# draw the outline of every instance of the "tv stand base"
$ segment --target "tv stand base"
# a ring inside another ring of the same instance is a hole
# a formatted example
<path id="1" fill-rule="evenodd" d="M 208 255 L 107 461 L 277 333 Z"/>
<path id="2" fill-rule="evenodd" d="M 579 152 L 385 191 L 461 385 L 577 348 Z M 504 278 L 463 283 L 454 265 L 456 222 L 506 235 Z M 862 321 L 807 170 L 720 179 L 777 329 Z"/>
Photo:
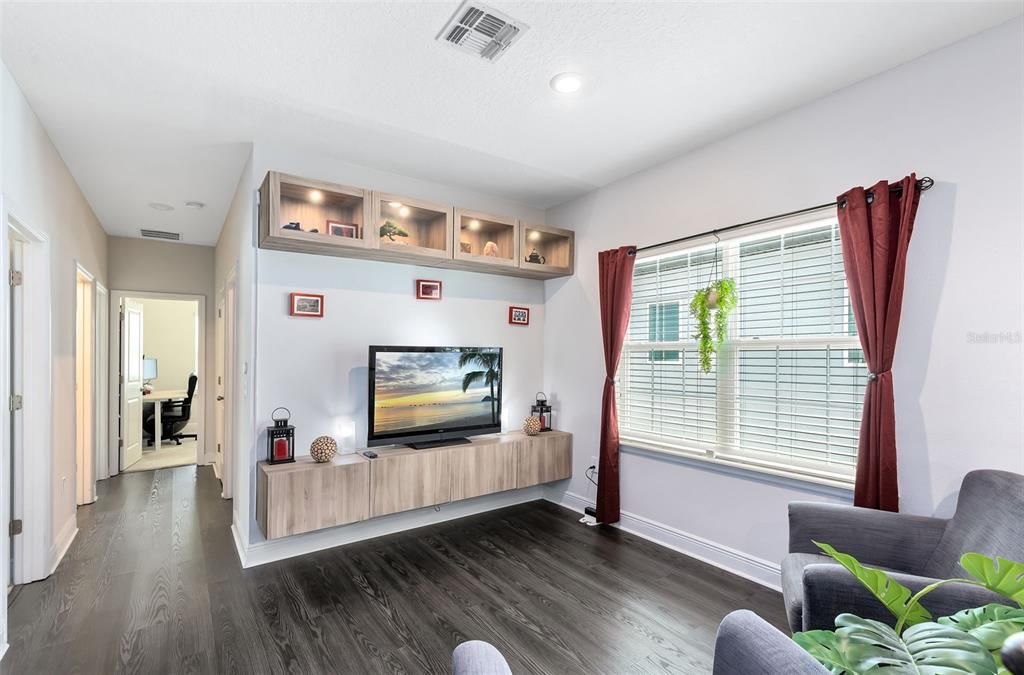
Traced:
<path id="1" fill-rule="evenodd" d="M 429 449 L 450 446 L 472 444 L 471 440 L 467 438 L 454 438 L 450 439 L 429 441 L 423 441 L 412 443 L 408 443 L 407 446 L 414 449 Z"/>

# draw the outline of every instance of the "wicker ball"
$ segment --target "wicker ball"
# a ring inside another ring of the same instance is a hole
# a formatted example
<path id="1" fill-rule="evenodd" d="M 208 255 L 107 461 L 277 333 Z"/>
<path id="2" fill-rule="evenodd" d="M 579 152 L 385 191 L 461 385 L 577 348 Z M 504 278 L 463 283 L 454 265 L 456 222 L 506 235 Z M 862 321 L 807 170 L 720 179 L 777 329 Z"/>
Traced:
<path id="1" fill-rule="evenodd" d="M 542 426 L 540 417 L 534 416 L 525 418 L 523 425 L 523 430 L 526 435 L 532 436 L 537 435 L 540 433 Z"/>
<path id="2" fill-rule="evenodd" d="M 329 462 L 335 455 L 337 451 L 337 443 L 331 436 L 320 436 L 313 441 L 310 448 L 310 455 L 315 462 L 322 463 Z"/>

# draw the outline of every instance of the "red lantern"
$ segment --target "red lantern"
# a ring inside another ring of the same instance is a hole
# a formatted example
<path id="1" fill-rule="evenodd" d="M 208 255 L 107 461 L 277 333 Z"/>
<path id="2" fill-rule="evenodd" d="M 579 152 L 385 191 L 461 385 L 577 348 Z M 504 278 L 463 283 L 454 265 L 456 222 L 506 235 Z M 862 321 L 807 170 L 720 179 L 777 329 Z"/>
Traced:
<path id="1" fill-rule="evenodd" d="M 273 426 L 267 428 L 268 448 L 267 462 L 271 464 L 277 464 L 294 462 L 294 426 L 289 425 L 290 412 L 287 408 L 279 407 L 272 412 Z M 283 416 L 277 416 L 279 411 L 283 411 Z"/>

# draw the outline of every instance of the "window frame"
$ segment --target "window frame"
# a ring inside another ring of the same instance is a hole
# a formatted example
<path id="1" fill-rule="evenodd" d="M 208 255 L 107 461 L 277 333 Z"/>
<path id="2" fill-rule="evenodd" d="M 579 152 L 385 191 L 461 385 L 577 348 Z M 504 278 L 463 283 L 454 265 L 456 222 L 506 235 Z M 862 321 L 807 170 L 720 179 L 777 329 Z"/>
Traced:
<path id="1" fill-rule="evenodd" d="M 716 420 L 715 443 L 682 442 L 652 433 L 620 428 L 620 445 L 651 452 L 793 480 L 848 490 L 853 488 L 857 463 L 847 471 L 831 470 L 817 462 L 794 459 L 784 462 L 761 457 L 721 444 L 722 438 L 736 438 L 739 415 L 739 367 L 731 367 L 721 370 L 717 366 L 721 358 L 734 362 L 741 351 L 773 351 L 798 349 L 863 350 L 858 335 L 844 336 L 831 335 L 787 337 L 738 337 L 740 312 L 736 311 L 729 316 L 729 337 L 716 356 L 713 376 L 715 380 L 717 418 L 732 427 L 722 430 Z M 674 256 L 722 246 L 721 275 L 737 277 L 739 248 L 744 241 L 796 232 L 835 222 L 834 212 L 826 213 L 819 211 L 746 229 L 733 236 L 716 238 L 712 235 L 689 244 L 655 250 L 648 254 L 638 253 L 636 263 Z M 685 351 L 697 349 L 694 341 L 681 330 L 679 341 L 655 342 L 630 341 L 628 332 L 624 342 L 616 374 L 616 404 L 621 405 L 629 391 L 621 384 L 628 380 L 630 353 L 644 354 L 656 351 L 678 351 L 682 362 Z M 643 300 L 649 307 L 672 301 Z M 689 310 L 682 301 L 678 301 L 681 315 Z M 736 392 L 730 398 L 721 394 L 723 390 Z M 849 295 L 844 294 L 845 302 L 849 308 Z M 721 415 L 724 407 L 730 414 Z"/>

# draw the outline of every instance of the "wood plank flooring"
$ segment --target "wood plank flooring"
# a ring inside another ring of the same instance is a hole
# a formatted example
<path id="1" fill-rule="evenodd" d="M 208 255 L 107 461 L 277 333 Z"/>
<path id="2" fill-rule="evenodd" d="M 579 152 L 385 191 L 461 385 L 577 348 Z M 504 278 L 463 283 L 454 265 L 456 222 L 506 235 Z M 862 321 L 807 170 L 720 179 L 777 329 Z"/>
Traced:
<path id="1" fill-rule="evenodd" d="M 780 595 L 772 591 L 613 528 L 589 528 L 577 523 L 578 515 L 547 502 L 534 502 L 242 571 L 230 537 L 230 503 L 219 498 L 219 485 L 210 468 L 192 466 L 123 475 L 100 483 L 100 500 L 78 511 L 80 533 L 53 576 L 17 589 L 9 611 L 10 650 L 0 664 L 0 673 L 448 673 L 451 649 L 467 638 L 495 643 L 515 673 L 710 673 L 714 637 L 719 620 L 732 609 L 749 607 L 780 627 L 786 624 Z"/>

